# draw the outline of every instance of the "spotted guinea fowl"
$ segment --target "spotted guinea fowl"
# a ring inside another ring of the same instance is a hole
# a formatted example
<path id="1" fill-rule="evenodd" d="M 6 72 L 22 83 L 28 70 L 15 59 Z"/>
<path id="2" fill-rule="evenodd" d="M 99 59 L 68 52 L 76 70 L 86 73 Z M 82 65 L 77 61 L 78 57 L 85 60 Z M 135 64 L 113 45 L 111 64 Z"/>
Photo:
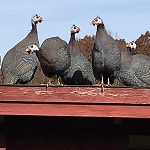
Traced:
<path id="1" fill-rule="evenodd" d="M 124 84 L 128 86 L 141 87 L 150 87 L 150 57 L 146 55 L 140 54 L 132 55 L 132 51 L 136 49 L 136 45 L 134 41 L 131 42 L 126 45 L 127 48 L 126 51 L 122 51 L 121 54 L 121 68 L 120 70 L 115 72 L 115 74 L 118 80 Z"/>
<path id="2" fill-rule="evenodd" d="M 31 23 L 32 21 L 32 29 L 28 35 L 20 42 L 16 45 L 10 50 L 8 51 L 4 57 L 2 64 L 2 70 L 4 78 L 4 84 L 23 84 L 27 83 L 32 79 L 37 68 L 39 63 L 38 59 L 35 54 L 29 55 L 28 54 L 24 49 L 29 45 L 32 43 L 39 45 L 37 29 L 37 23 L 41 23 L 43 20 L 41 16 L 38 16 L 37 14 L 32 18 Z"/>
<path id="3" fill-rule="evenodd" d="M 45 76 L 50 77 L 57 75 L 58 77 L 62 77 L 65 71 L 70 67 L 71 61 L 70 52 L 68 44 L 63 40 L 58 37 L 51 37 L 53 38 L 49 38 L 44 41 L 40 48 L 38 48 L 38 46 L 33 44 L 28 46 L 28 47 L 26 50 L 27 52 L 31 54 L 31 53 L 35 52 L 40 62 L 41 67 Z"/>
<path id="4" fill-rule="evenodd" d="M 69 46 L 71 54 L 71 65 L 67 71 L 65 72 L 67 72 L 65 76 L 64 75 L 62 79 L 64 83 L 64 84 L 69 85 L 92 85 L 94 83 L 95 79 L 94 75 L 93 74 L 92 65 L 84 55 L 79 51 L 79 47 L 78 44 L 75 39 L 75 34 L 80 32 L 80 28 L 75 25 L 74 24 L 71 28 L 71 37 L 69 42 Z"/>
<path id="5" fill-rule="evenodd" d="M 113 83 L 114 81 L 114 71 L 119 70 L 120 68 L 120 61 L 121 57 L 120 54 L 120 50 L 119 50 L 115 40 L 109 35 L 108 34 L 106 30 L 103 22 L 101 18 L 99 17 L 97 17 L 91 21 L 94 26 L 97 26 L 96 36 L 96 40 L 92 51 L 92 60 L 93 72 L 96 79 L 101 80 L 102 85 L 108 83 L 108 85 Z M 109 80 L 110 78 L 110 82 Z"/>

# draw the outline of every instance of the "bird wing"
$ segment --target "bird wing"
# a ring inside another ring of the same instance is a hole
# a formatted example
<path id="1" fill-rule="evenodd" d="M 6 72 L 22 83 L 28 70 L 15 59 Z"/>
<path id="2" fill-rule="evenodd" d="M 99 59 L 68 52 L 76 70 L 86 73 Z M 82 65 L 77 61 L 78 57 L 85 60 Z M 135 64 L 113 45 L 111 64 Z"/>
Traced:
<path id="1" fill-rule="evenodd" d="M 133 56 L 132 69 L 134 70 L 135 74 L 138 78 L 139 79 L 143 82 L 147 84 L 149 87 L 150 85 L 150 57 L 145 55 L 138 54 Z"/>
<path id="2" fill-rule="evenodd" d="M 130 69 L 132 65 L 133 57 L 132 59 L 132 54 L 130 52 L 126 51 L 121 51 L 121 70 L 126 71 Z"/>
<path id="3" fill-rule="evenodd" d="M 33 59 L 24 57 L 18 61 L 17 64 L 12 71 L 12 74 L 19 76 L 20 76 L 26 73 L 31 70 L 34 70 L 36 68 L 37 64 L 37 62 Z"/>

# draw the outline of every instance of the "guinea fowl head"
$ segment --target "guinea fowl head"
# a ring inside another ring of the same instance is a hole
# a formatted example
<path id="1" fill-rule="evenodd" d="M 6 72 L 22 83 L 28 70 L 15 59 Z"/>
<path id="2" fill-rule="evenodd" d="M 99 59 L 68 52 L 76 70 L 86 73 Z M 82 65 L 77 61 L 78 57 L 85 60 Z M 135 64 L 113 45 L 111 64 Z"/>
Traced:
<path id="1" fill-rule="evenodd" d="M 36 15 L 32 17 L 32 24 L 36 25 L 38 23 L 42 23 L 40 22 L 44 21 L 42 17 L 36 14 Z"/>
<path id="2" fill-rule="evenodd" d="M 33 44 L 31 44 L 31 46 L 30 44 L 26 50 L 26 52 L 28 52 L 30 54 L 36 51 L 39 51 L 40 49 L 37 45 Z"/>
<path id="3" fill-rule="evenodd" d="M 94 26 L 103 25 L 104 26 L 103 22 L 101 18 L 97 16 L 96 18 L 91 21 L 91 24 Z"/>
<path id="4" fill-rule="evenodd" d="M 74 25 L 71 27 L 71 33 L 79 33 L 80 32 L 80 28 L 78 26 Z"/>
<path id="5" fill-rule="evenodd" d="M 130 51 L 134 51 L 135 50 L 137 46 L 135 42 L 133 41 L 131 42 L 127 44 L 126 45 L 126 49 L 127 47 Z"/>

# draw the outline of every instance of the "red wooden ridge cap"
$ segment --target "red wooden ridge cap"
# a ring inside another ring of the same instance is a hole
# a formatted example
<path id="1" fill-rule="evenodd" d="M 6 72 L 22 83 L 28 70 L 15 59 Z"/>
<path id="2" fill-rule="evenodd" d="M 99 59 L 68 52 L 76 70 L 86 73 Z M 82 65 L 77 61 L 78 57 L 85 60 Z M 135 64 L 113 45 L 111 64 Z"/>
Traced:
<path id="1" fill-rule="evenodd" d="M 79 87 L 48 87 L 47 91 L 45 86 L 0 86 L 0 115 L 23 115 L 46 116 L 61 116 L 84 117 L 110 117 L 133 118 L 150 118 L 150 89 L 136 88 L 105 88 L 104 94 L 101 93 L 100 87 L 96 86 L 91 86 L 87 87 L 83 86 Z"/>

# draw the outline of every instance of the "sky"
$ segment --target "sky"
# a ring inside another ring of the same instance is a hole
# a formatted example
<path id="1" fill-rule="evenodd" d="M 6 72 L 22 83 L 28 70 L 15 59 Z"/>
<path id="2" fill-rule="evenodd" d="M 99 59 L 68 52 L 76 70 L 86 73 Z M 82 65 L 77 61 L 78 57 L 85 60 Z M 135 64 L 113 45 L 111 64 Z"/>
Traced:
<path id="1" fill-rule="evenodd" d="M 70 37 L 70 29 L 73 24 L 79 26 L 81 30 L 77 37 L 78 38 L 82 38 L 87 35 L 95 35 L 96 31 L 96 28 L 90 25 L 90 21 L 97 16 L 101 17 L 107 29 L 111 35 L 115 38 L 119 38 L 124 39 L 128 42 L 135 40 L 143 33 L 150 30 L 150 0 L 21 0 L 23 1 L 15 0 L 0 0 L 0 12 L 1 16 L 0 31 L 0 54 L 2 58 L 3 58 L 7 51 L 8 51 L 14 46 L 18 43 L 30 32 L 31 28 L 31 19 L 33 15 L 37 14 L 43 17 L 44 21 L 40 24 L 38 24 L 38 33 L 40 44 L 47 38 L 55 36 L 58 36 L 67 42 L 69 41 Z"/>

